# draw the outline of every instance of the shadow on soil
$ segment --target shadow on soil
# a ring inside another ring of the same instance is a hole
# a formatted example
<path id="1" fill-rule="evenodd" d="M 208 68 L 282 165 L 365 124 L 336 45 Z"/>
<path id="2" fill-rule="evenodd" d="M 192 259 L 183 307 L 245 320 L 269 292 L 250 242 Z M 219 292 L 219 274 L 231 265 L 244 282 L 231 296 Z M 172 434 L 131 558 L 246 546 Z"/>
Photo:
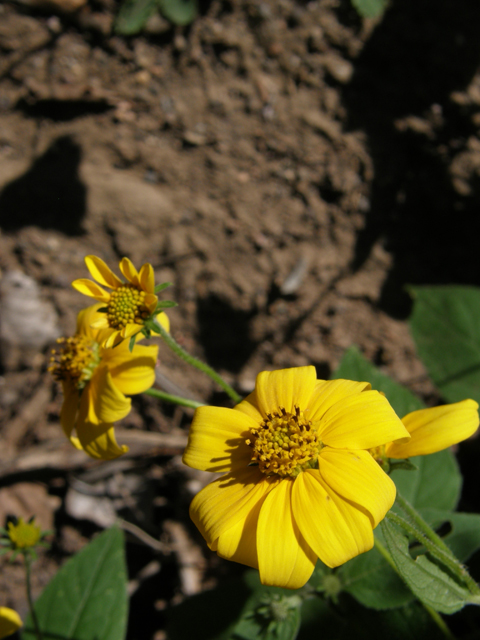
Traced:
<path id="1" fill-rule="evenodd" d="M 480 180 L 467 177 L 468 188 L 461 194 L 453 188 L 450 172 L 452 160 L 467 149 L 467 139 L 478 134 L 470 116 L 479 108 L 456 104 L 450 97 L 453 91 L 466 90 L 480 62 L 480 4 L 475 0 L 459 3 L 454 0 L 394 0 L 357 60 L 352 81 L 344 91 L 343 98 L 350 115 L 349 128 L 366 130 L 375 169 L 370 208 L 364 228 L 357 240 L 354 268 L 358 269 L 367 258 L 375 242 L 384 237 L 387 250 L 393 254 L 394 263 L 383 288 L 380 306 L 394 316 L 405 317 L 410 311 L 410 301 L 403 288 L 406 283 L 418 284 L 453 283 L 480 284 L 480 272 L 477 267 L 480 230 Z M 414 116 L 430 123 L 430 129 L 398 125 L 398 119 Z"/>
<path id="2" fill-rule="evenodd" d="M 67 135 L 57 139 L 33 164 L 25 174 L 9 183 L 0 194 L 0 228 L 6 232 L 14 231 L 26 226 L 33 225 L 45 229 L 55 229 L 71 236 L 83 234 L 82 223 L 86 208 L 86 188 L 80 179 L 78 171 L 81 158 L 81 147 Z"/>

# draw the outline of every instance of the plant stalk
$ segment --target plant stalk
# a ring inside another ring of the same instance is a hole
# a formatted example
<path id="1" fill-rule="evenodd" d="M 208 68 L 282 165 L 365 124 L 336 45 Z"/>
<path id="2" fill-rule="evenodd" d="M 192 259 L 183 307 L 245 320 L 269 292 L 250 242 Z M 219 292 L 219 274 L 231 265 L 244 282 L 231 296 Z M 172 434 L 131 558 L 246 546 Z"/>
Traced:
<path id="1" fill-rule="evenodd" d="M 195 409 L 201 406 L 205 406 L 205 403 L 198 402 L 193 400 L 170 394 L 154 388 L 151 388 L 143 392 L 144 394 L 169 402 L 182 406 Z"/>
<path id="2" fill-rule="evenodd" d="M 26 587 L 27 597 L 29 608 L 30 613 L 35 629 L 35 633 L 37 637 L 37 640 L 43 640 L 43 636 L 40 627 L 39 623 L 34 607 L 31 589 L 31 559 L 24 553 L 24 559 L 26 571 Z"/>

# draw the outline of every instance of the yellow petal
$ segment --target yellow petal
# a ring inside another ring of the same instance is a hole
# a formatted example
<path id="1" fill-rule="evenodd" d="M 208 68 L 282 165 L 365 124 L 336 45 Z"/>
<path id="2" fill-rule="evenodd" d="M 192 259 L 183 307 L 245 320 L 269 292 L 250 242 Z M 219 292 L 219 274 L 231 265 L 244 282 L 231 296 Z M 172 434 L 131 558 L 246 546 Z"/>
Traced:
<path id="1" fill-rule="evenodd" d="M 434 453 L 464 440 L 472 435 L 477 430 L 479 422 L 478 405 L 474 400 L 469 399 L 456 403 L 414 411 L 403 418 L 402 422 L 412 437 L 408 442 L 393 442 L 386 447 L 386 456 L 394 458 L 403 458 Z"/>
<path id="2" fill-rule="evenodd" d="M 87 421 L 83 423 L 78 433 L 81 446 L 86 453 L 93 458 L 105 460 L 110 460 L 118 457 L 124 454 L 128 451 L 128 447 L 124 445 L 120 447 L 117 443 L 114 432 L 113 425 L 104 423 L 100 425 L 95 425 Z"/>
<path id="3" fill-rule="evenodd" d="M 123 257 L 119 265 L 120 270 L 126 279 L 132 284 L 138 287 L 140 286 L 139 277 L 138 272 L 131 261 L 127 257 Z"/>
<path id="4" fill-rule="evenodd" d="M 215 546 L 217 553 L 220 557 L 258 569 L 257 540 L 257 531 L 258 517 L 262 506 L 266 497 L 266 495 L 258 501 L 247 515 L 245 520 L 240 521 L 232 527 L 220 535 Z"/>
<path id="5" fill-rule="evenodd" d="M 71 435 L 76 423 L 76 420 L 79 408 L 80 399 L 80 395 L 74 384 L 69 380 L 62 381 L 62 386 L 64 398 L 60 415 L 60 422 L 63 430 L 67 438 L 71 440 Z"/>
<path id="6" fill-rule="evenodd" d="M 123 340 L 120 330 L 113 330 L 104 340 L 101 344 L 104 349 L 110 349 L 120 344 Z"/>
<path id="7" fill-rule="evenodd" d="M 314 391 L 309 403 L 307 417 L 312 421 L 320 420 L 328 409 L 336 403 L 343 400 L 349 396 L 356 395 L 371 388 L 370 382 L 359 382 L 340 379 L 328 381 L 317 380 Z"/>
<path id="8" fill-rule="evenodd" d="M 107 317 L 105 313 L 102 313 L 100 318 L 97 319 L 90 324 L 91 329 L 100 330 L 108 329 L 109 325 Z"/>
<path id="9" fill-rule="evenodd" d="M 158 302 L 158 298 L 156 295 L 148 293 L 146 295 L 144 299 L 144 303 L 148 310 L 150 314 L 153 314 L 156 308 Z"/>
<path id="10" fill-rule="evenodd" d="M 106 314 L 98 312 L 98 309 L 105 305 L 101 303 L 97 303 L 95 304 L 83 309 L 77 314 L 77 323 L 76 334 L 85 335 L 92 337 L 94 336 L 96 332 L 92 331 L 92 324 L 102 319 L 106 319 Z"/>
<path id="11" fill-rule="evenodd" d="M 92 277 L 100 284 L 109 288 L 114 289 L 122 286 L 122 282 L 111 270 L 104 261 L 97 257 L 92 255 L 90 255 L 85 257 L 85 263 Z"/>
<path id="12" fill-rule="evenodd" d="M 252 467 L 247 467 L 225 475 L 209 484 L 194 497 L 190 507 L 190 516 L 210 547 L 217 544 L 218 537 L 239 523 L 245 521 L 258 502 L 277 484 L 278 480 L 268 478 L 257 469 Z"/>
<path id="13" fill-rule="evenodd" d="M 80 411 L 83 419 L 94 424 L 109 423 L 113 423 L 125 417 L 129 412 L 131 408 L 131 399 L 124 396 L 121 392 L 114 384 L 110 373 L 105 365 L 100 365 L 95 371 L 89 383 L 83 392 L 80 402 Z M 77 431 L 78 433 L 79 427 L 77 422 Z"/>
<path id="14" fill-rule="evenodd" d="M 336 494 L 324 481 L 317 470 L 310 470 L 299 474 L 295 481 L 292 496 L 292 501 L 294 517 L 300 530 L 308 544 L 320 559 L 328 566 L 332 568 L 340 565 L 352 558 L 372 548 L 373 544 L 373 532 L 369 517 L 362 511 Z"/>
<path id="15" fill-rule="evenodd" d="M 257 426 L 263 422 L 265 416 L 263 416 L 259 408 L 258 399 L 256 390 L 251 393 L 238 404 L 233 408 L 236 410 L 246 414 L 256 422 Z"/>
<path id="16" fill-rule="evenodd" d="M 170 332 L 170 323 L 169 318 L 165 312 L 162 312 L 156 316 L 156 321 L 168 332 Z"/>
<path id="17" fill-rule="evenodd" d="M 319 432 L 322 441 L 326 444 L 335 448 L 348 449 L 367 449 L 388 443 L 399 438 L 408 437 L 408 432 L 384 396 L 376 391 L 371 390 L 347 397 L 330 407 L 320 421 Z"/>
<path id="18" fill-rule="evenodd" d="M 146 262 L 141 268 L 139 274 L 139 280 L 141 288 L 147 293 L 154 294 L 155 283 L 154 272 L 152 265 Z"/>
<path id="19" fill-rule="evenodd" d="M 16 631 L 22 626 L 22 622 L 20 617 L 17 612 L 12 609 L 5 607 L 0 607 L 0 639 L 8 636 L 12 634 Z"/>
<path id="20" fill-rule="evenodd" d="M 81 293 L 90 297 L 92 297 L 103 303 L 108 303 L 110 300 L 110 294 L 103 289 L 98 285 L 92 281 L 87 279 L 77 279 L 72 282 L 72 287 Z"/>
<path id="21" fill-rule="evenodd" d="M 241 467 L 246 468 L 251 460 L 252 455 L 250 447 L 245 443 L 250 434 L 250 429 L 259 426 L 247 416 L 232 409 L 212 406 L 205 406 L 196 409 L 191 427 L 187 446 L 183 456 L 183 461 L 186 465 L 201 470 L 217 472 L 225 471 Z"/>
<path id="22" fill-rule="evenodd" d="M 267 496 L 261 508 L 258 521 L 257 536 L 257 546 L 260 577 L 262 584 L 292 589 L 297 589 L 303 586 L 309 579 L 314 569 L 317 557 L 300 532 L 292 514 L 292 491 L 294 483 L 294 479 L 283 479 Z"/>
<path id="23" fill-rule="evenodd" d="M 151 387 L 155 380 L 155 368 L 158 352 L 158 346 L 151 346 L 135 345 L 133 352 L 129 351 L 128 341 L 124 341 L 114 349 L 107 349 L 102 351 L 102 363 L 105 364 L 110 372 L 114 386 L 123 394 L 130 395 L 141 393 Z"/>
<path id="24" fill-rule="evenodd" d="M 395 484 L 368 452 L 360 450 L 350 451 L 329 448 L 325 447 L 320 453 L 319 464 L 319 471 L 326 484 L 342 497 L 349 501 L 361 506 L 371 515 L 374 528 L 382 520 L 395 501 L 396 491 Z"/>
<path id="25" fill-rule="evenodd" d="M 269 371 L 259 373 L 256 380 L 256 388 L 258 403 L 258 407 L 264 417 L 269 413 L 278 412 L 279 408 L 284 408 L 288 412 L 294 412 L 294 407 L 297 406 L 303 410 L 307 407 L 315 387 L 316 377 L 316 372 L 315 367 L 311 366 Z"/>
<path id="26" fill-rule="evenodd" d="M 143 326 L 135 323 L 128 323 L 121 331 L 120 333 L 123 339 L 128 339 L 140 332 Z"/>

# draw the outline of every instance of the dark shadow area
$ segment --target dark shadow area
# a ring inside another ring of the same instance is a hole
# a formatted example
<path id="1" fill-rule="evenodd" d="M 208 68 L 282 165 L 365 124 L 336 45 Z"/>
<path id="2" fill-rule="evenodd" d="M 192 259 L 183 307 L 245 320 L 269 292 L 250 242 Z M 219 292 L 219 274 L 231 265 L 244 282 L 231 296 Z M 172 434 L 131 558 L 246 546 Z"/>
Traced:
<path id="1" fill-rule="evenodd" d="M 233 308 L 224 300 L 215 295 L 211 295 L 198 300 L 197 311 L 197 320 L 199 328 L 199 342 L 203 346 L 208 363 L 215 369 L 224 369 L 233 373 L 238 373 L 252 354 L 258 344 L 250 338 L 249 322 L 256 314 L 255 310 L 247 312 Z"/>
<path id="2" fill-rule="evenodd" d="M 16 109 L 22 112 L 24 115 L 35 118 L 47 118 L 56 121 L 67 121 L 87 115 L 96 115 L 104 113 L 113 108 L 105 101 L 71 100 L 56 100 L 52 99 L 46 100 L 39 100 L 33 103 L 23 99 L 17 103 Z"/>
<path id="3" fill-rule="evenodd" d="M 480 64 L 480 2 L 469 0 L 459 3 L 454 0 L 393 0 L 382 21 L 376 28 L 356 62 L 352 82 L 344 89 L 343 98 L 349 113 L 349 129 L 366 131 L 375 172 L 366 224 L 357 241 L 353 268 L 360 269 L 378 238 L 384 238 L 386 249 L 394 255 L 394 264 L 383 287 L 380 305 L 387 313 L 404 318 L 410 311 L 410 300 L 403 288 L 406 283 L 418 284 L 453 283 L 480 284 L 480 271 L 478 267 L 478 239 L 480 235 L 480 186 L 478 180 L 467 177 L 468 188 L 462 191 L 454 188 L 451 172 L 451 161 L 468 148 L 467 140 L 477 132 L 470 116 L 479 108 L 458 105 L 450 99 L 451 92 L 465 90 Z M 411 116 L 422 119 L 420 127 L 397 121 Z"/>
<path id="4" fill-rule="evenodd" d="M 8 184 L 0 194 L 0 228 L 7 232 L 17 230 L 25 226 L 33 225 L 46 229 L 55 229 L 68 235 L 79 235 L 83 234 L 82 223 L 86 208 L 86 188 L 80 179 L 78 172 L 81 156 L 81 150 L 78 144 L 69 137 L 65 136 L 57 139 L 42 156 L 37 159 L 26 173 Z"/>

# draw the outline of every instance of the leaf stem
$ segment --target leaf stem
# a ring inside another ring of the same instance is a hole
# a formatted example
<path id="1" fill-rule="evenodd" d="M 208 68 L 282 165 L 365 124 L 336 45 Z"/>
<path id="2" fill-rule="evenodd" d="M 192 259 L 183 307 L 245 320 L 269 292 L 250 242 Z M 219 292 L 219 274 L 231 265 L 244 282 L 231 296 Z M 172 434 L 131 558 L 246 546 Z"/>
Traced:
<path id="1" fill-rule="evenodd" d="M 161 325 L 161 324 L 156 321 L 149 326 L 154 332 L 159 334 L 167 345 L 171 348 L 173 352 L 189 364 L 206 374 L 222 388 L 237 405 L 242 399 L 242 398 L 222 377 L 207 364 L 187 353 Z"/>
<path id="2" fill-rule="evenodd" d="M 454 636 L 443 619 L 438 612 L 428 605 L 420 601 L 422 605 L 439 629 L 448 640 L 456 640 Z M 374 540 L 375 546 L 386 561 L 399 577 L 402 577 L 388 551 L 378 539 L 375 535 Z"/>
<path id="3" fill-rule="evenodd" d="M 154 388 L 151 388 L 143 392 L 144 394 L 169 402 L 182 406 L 195 409 L 201 406 L 205 406 L 205 403 L 197 402 L 197 401 L 185 398 L 167 393 Z"/>
<path id="4" fill-rule="evenodd" d="M 43 640 L 43 636 L 40 627 L 39 623 L 34 607 L 31 589 L 31 559 L 27 553 L 23 553 L 26 571 L 26 586 L 27 598 L 31 617 L 33 621 L 35 629 L 35 633 L 37 637 L 37 640 Z"/>

